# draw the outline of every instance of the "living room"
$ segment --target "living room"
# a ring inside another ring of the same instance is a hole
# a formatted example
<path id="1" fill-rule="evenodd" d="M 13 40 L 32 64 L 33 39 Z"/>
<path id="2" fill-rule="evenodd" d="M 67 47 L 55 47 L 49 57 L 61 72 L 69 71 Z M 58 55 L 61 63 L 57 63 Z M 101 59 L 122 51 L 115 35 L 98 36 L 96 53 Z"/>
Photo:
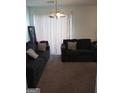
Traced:
<path id="1" fill-rule="evenodd" d="M 124 60 L 123 56 L 124 50 L 124 44 L 123 42 L 124 38 L 123 34 L 124 30 L 123 24 L 124 20 L 124 12 L 122 12 L 124 8 L 123 3 L 124 5 L 124 0 L 97 0 L 97 38 L 92 38 L 92 45 L 96 45 L 94 46 L 97 47 L 97 61 L 91 62 L 71 60 L 72 61 L 62 60 L 61 54 L 52 55 L 51 49 L 53 51 L 53 47 L 51 45 L 51 41 L 44 40 L 42 41 L 42 31 L 46 31 L 43 29 L 40 34 L 39 28 L 42 24 L 38 27 L 30 23 L 40 22 L 39 20 L 35 21 L 27 18 L 28 21 L 26 23 L 26 0 L 2 0 L 0 4 L 1 15 L 0 16 L 1 29 L 0 40 L 1 44 L 0 49 L 0 71 L 1 75 L 0 80 L 0 93 L 26 93 L 24 92 L 31 93 L 89 93 L 94 93 L 95 90 L 97 90 L 97 93 L 124 93 L 123 85 L 124 83 L 124 77 L 123 73 L 124 69 Z M 68 30 L 74 32 L 73 35 L 74 38 L 68 38 L 70 39 L 74 39 L 74 43 L 66 43 L 63 39 L 62 42 L 62 47 L 59 49 L 68 48 L 64 51 L 67 53 L 68 49 L 75 50 L 76 48 L 76 53 L 79 47 L 73 47 L 76 45 L 75 42 L 78 38 L 79 41 L 86 38 L 81 37 L 81 32 L 79 36 L 78 30 L 84 32 L 83 27 L 85 27 L 82 20 L 78 18 L 73 16 L 73 11 L 75 10 L 69 8 L 68 11 L 63 10 L 63 8 L 68 7 L 72 7 L 72 5 L 62 7 L 62 6 L 56 8 L 61 10 L 61 14 L 57 12 L 57 15 L 49 15 L 53 9 L 54 5 L 51 1 L 47 3 L 48 7 L 50 3 L 52 3 L 47 18 L 49 17 L 52 23 L 59 21 L 60 22 L 68 22 L 66 19 L 69 10 L 72 12 L 69 12 L 71 20 L 69 22 L 72 22 L 71 26 L 73 29 Z M 30 57 L 33 61 L 32 64 L 36 65 L 31 67 L 35 69 L 30 69 L 29 72 L 31 76 L 30 79 L 32 79 L 30 83 L 34 82 L 37 78 L 38 81 L 35 88 L 29 88 L 27 81 L 28 80 L 26 76 L 27 72 L 26 67 L 27 60 L 26 59 L 26 42 L 28 42 L 30 37 L 25 36 L 29 34 L 28 27 L 31 27 L 36 34 L 38 42 L 39 42 L 41 38 L 41 42 L 38 44 L 46 43 L 47 47 L 44 52 L 42 52 L 40 56 L 39 54 L 41 51 L 36 51 L 38 59 L 34 59 Z M 66 30 L 62 30 L 67 25 L 63 24 L 64 27 L 58 30 L 54 29 L 56 33 L 52 35 L 58 34 L 56 37 L 58 38 L 59 34 L 58 33 L 59 31 L 63 33 Z M 85 15 L 85 20 L 86 24 L 90 24 L 86 21 L 92 15 Z M 32 10 L 31 7 L 27 6 L 27 10 L 29 11 L 29 17 L 31 17 L 30 14 Z M 72 59 L 74 56 L 71 58 L 69 58 L 71 53 L 69 51 L 68 56 L 64 56 L 64 58 Z M 86 8 L 87 5 L 83 5 L 78 5 Z M 53 30 L 46 28 L 50 30 L 46 30 L 52 32 Z M 54 53 L 61 53 L 62 51 L 57 52 L 53 52 Z M 46 55 L 48 52 L 48 61 Z M 40 69 L 36 69 L 35 67 L 39 68 L 44 67 Z M 73 45 L 68 47 L 65 45 Z M 38 78 L 37 74 L 41 74 Z M 93 37 L 87 34 L 84 35 Z M 60 28 L 60 23 L 59 25 L 57 28 Z M 38 1 L 36 0 L 29 0 L 32 1 Z M 81 14 L 84 18 L 82 11 Z M 78 54 L 74 53 L 73 56 Z M 35 17 L 37 20 L 37 14 Z M 31 78 L 35 76 L 35 79 Z M 85 30 L 90 28 L 87 27 Z M 72 32 L 69 36 L 71 37 Z M 96 68 L 97 70 L 97 76 L 96 73 Z M 47 32 L 48 36 L 50 34 Z M 85 13 L 88 14 L 88 11 Z M 71 0 L 72 2 L 75 0 Z M 39 1 L 38 3 L 41 5 Z M 47 22 L 49 23 L 49 19 Z M 94 36 L 96 35 L 94 32 Z M 56 13 L 55 11 L 52 12 Z M 82 27 L 81 22 L 83 25 Z M 77 31 L 73 30 L 76 29 Z M 75 20 L 78 19 L 78 21 Z M 64 41 L 64 47 L 63 45 Z M 31 73 L 34 72 L 34 74 Z M 74 6 L 77 7 L 79 6 Z M 37 10 L 38 11 L 41 9 Z M 96 41 L 98 42 L 93 42 Z M 79 42 L 78 43 L 80 46 Z"/>
<path id="2" fill-rule="evenodd" d="M 40 0 L 34 1 L 27 0 L 26 15 L 27 22 L 26 47 L 27 54 L 26 59 L 28 63 L 26 64 L 26 68 L 27 82 L 28 88 L 39 88 L 41 91 L 41 93 L 49 93 L 50 90 L 51 92 L 52 93 L 57 93 L 57 91 L 60 93 L 78 93 L 84 93 L 82 92 L 89 93 L 95 93 L 96 83 L 96 72 L 97 50 L 97 1 L 95 0 L 94 1 L 90 0 L 90 2 L 78 0 L 80 1 L 75 0 L 71 1 L 59 0 L 46 0 L 41 2 Z M 39 63 L 36 60 L 38 60 L 42 61 L 42 64 L 40 68 L 40 71 L 37 71 L 31 72 L 31 66 L 33 70 L 35 68 L 39 69 L 38 68 L 34 66 L 36 64 L 30 65 L 31 62 L 28 57 L 30 55 L 30 51 L 31 46 L 29 42 L 35 43 L 35 41 L 37 42 L 36 46 L 37 46 L 39 50 L 38 51 L 43 49 L 44 50 L 42 45 L 44 42 L 47 43 L 47 47 L 46 52 L 37 54 L 37 50 L 32 52 L 34 52 L 38 55 L 34 55 L 37 59 L 34 61 L 32 62 Z M 68 46 L 69 48 L 69 44 L 66 45 L 66 41 L 68 44 L 68 40 L 72 43 L 76 43 L 74 46 L 70 44 L 70 48 L 74 48 L 75 47 L 80 49 L 78 50 L 81 50 L 83 46 L 84 50 L 75 52 L 69 50 L 67 54 L 67 50 L 62 47 Z M 53 17 L 57 15 L 55 15 L 51 17 L 51 13 L 57 13 L 58 11 L 64 14 L 64 17 Z M 40 73 L 33 76 L 32 77 L 31 73 L 36 73 L 34 72 Z M 77 81 L 73 79 L 75 78 L 76 80 L 76 76 L 79 76 Z M 71 85 L 67 90 L 66 86 Z M 41 55 L 45 61 L 41 60 Z M 46 83 L 45 79 L 49 80 Z M 90 49 L 87 48 L 85 47 L 89 47 L 90 45 Z M 89 72 L 85 71 L 89 69 Z M 59 77 L 57 78 L 55 80 L 55 77 Z M 35 79 L 33 81 L 33 78 L 37 78 Z M 88 81 L 86 82 L 84 84 L 84 81 Z M 59 92 L 59 91 L 63 91 L 64 92 Z M 80 69 L 80 71 L 76 71 Z M 38 58 L 36 57 L 39 56 Z M 84 68 L 86 69 L 81 69 Z M 80 74 L 83 73 L 82 75 Z M 67 83 L 62 83 L 65 82 Z M 50 86 L 49 88 L 47 87 Z"/>

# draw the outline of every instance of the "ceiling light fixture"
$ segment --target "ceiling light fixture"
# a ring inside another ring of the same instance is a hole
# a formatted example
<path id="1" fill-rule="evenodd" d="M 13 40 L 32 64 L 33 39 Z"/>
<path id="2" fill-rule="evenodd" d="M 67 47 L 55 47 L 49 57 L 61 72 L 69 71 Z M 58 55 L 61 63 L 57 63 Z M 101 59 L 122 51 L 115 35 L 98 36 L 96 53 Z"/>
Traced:
<path id="1" fill-rule="evenodd" d="M 56 18 L 57 19 L 61 17 L 65 17 L 64 13 L 61 12 L 58 8 L 57 0 L 55 0 L 55 8 L 54 12 L 53 12 L 48 16 L 51 18 Z"/>

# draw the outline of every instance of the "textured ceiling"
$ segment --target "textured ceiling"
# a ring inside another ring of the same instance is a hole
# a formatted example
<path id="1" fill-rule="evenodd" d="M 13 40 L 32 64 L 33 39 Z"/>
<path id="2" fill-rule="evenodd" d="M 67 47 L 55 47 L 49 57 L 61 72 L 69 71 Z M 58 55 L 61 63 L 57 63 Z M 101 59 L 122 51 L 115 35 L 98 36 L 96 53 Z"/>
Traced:
<path id="1" fill-rule="evenodd" d="M 97 0 L 58 0 L 58 5 L 64 5 L 62 6 L 67 5 L 96 5 L 97 4 Z M 26 5 L 29 6 L 48 6 L 53 5 L 55 0 L 26 0 Z"/>

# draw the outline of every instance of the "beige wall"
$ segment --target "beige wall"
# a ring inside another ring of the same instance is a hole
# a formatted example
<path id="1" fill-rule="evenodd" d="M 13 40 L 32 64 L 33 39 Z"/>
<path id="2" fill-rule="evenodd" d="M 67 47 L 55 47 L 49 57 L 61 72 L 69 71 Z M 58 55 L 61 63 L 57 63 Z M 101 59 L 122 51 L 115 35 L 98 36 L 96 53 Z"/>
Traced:
<path id="1" fill-rule="evenodd" d="M 96 40 L 97 26 L 97 6 L 95 5 L 91 5 L 93 6 L 71 6 L 61 7 L 62 11 L 64 11 L 66 13 L 71 13 L 72 15 L 72 38 L 90 38 L 94 40 Z M 30 7 L 29 10 L 29 14 L 30 24 L 33 25 L 33 14 L 37 14 L 35 13 L 42 14 L 49 14 L 51 10 L 51 8 L 41 7 Z"/>
<path id="2" fill-rule="evenodd" d="M 73 13 L 73 38 L 87 38 L 96 39 L 97 24 L 97 10 L 96 6 L 85 6 L 83 7 L 75 7 Z"/>

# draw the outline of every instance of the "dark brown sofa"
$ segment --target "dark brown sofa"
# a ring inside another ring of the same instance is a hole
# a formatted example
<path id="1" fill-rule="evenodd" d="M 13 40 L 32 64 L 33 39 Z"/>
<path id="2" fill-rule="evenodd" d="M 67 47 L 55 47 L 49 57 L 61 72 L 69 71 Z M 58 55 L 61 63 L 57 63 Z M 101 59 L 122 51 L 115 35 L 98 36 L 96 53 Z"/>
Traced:
<path id="1" fill-rule="evenodd" d="M 61 54 L 62 52 L 61 56 L 61 60 L 64 62 L 89 62 L 87 61 L 92 62 L 96 62 L 97 60 L 97 48 L 95 44 L 94 46 L 94 42 L 93 44 L 90 39 L 67 39 L 63 40 L 63 43 L 61 47 Z M 68 42 L 77 42 L 76 49 L 77 50 L 72 50 L 68 49 Z"/>

